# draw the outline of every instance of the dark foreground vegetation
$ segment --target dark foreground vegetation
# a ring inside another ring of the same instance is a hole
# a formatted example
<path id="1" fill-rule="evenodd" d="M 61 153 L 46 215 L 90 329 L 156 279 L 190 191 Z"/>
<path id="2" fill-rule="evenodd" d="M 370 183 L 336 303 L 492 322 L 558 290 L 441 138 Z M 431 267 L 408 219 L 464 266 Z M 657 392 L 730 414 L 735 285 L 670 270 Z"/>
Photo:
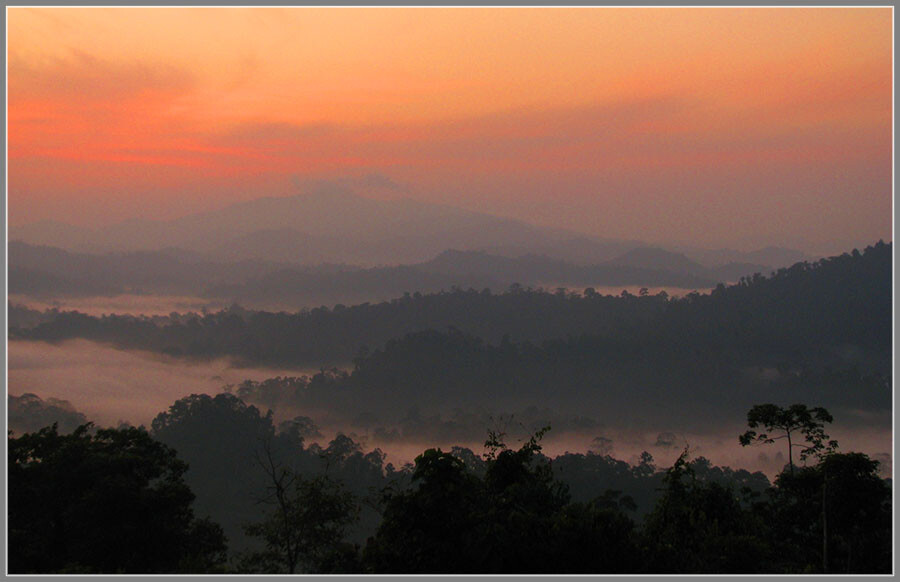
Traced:
<path id="1" fill-rule="evenodd" d="M 539 443 L 548 426 L 516 449 L 506 446 L 503 433 L 489 431 L 483 456 L 463 448 L 425 450 L 412 465 L 395 470 L 377 449 L 367 454 L 349 438 L 340 434 L 325 448 L 304 441 L 315 428 L 306 417 L 273 428 L 271 418 L 229 394 L 185 398 L 157 417 L 150 430 L 127 427 L 97 430 L 88 424 L 62 435 L 55 426 L 9 439 L 9 567 L 11 573 L 302 573 L 889 573 L 891 568 L 891 488 L 877 473 L 877 462 L 860 453 L 838 453 L 823 428 L 831 417 L 801 405 L 783 409 L 771 404 L 751 409 L 749 425 L 769 432 L 742 435 L 741 441 L 775 442 L 788 434 L 812 462 L 802 466 L 788 465 L 771 486 L 763 475 L 714 467 L 685 451 L 670 468 L 658 471 L 648 453 L 634 466 L 597 454 L 544 457 Z M 229 521 L 225 530 L 207 515 Z M 235 541 L 224 530 L 240 531 Z"/>

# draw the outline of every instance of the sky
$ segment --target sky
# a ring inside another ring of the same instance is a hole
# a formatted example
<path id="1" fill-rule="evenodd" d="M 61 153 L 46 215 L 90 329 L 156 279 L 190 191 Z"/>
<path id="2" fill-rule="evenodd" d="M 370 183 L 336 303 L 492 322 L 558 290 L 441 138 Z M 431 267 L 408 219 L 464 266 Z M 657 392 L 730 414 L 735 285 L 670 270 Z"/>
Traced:
<path id="1" fill-rule="evenodd" d="M 10 225 L 49 219 L 92 227 L 136 217 L 168 219 L 257 197 L 299 194 L 310 181 L 337 180 L 355 185 L 364 196 L 412 198 L 496 214 L 602 237 L 747 250 L 773 244 L 821 252 L 892 239 L 892 8 L 7 8 L 8 150 L 8 204 Z"/>

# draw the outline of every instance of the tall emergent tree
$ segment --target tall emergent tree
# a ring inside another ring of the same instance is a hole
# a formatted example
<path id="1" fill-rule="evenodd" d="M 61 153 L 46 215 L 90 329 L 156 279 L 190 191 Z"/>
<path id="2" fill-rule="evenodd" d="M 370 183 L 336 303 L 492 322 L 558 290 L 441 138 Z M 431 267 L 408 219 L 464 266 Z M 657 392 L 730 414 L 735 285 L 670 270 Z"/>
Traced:
<path id="1" fill-rule="evenodd" d="M 816 456 L 834 451 L 838 445 L 837 441 L 833 440 L 824 431 L 824 424 L 833 422 L 833 418 L 827 410 L 821 407 L 810 408 L 802 404 L 794 404 L 787 408 L 781 408 L 774 404 L 769 403 L 754 406 L 747 414 L 748 425 L 750 429 L 738 437 L 742 447 L 754 444 L 770 444 L 781 439 L 787 439 L 790 471 L 794 471 L 792 452 L 795 447 L 800 448 L 800 460 L 806 460 L 811 454 Z M 758 433 L 754 430 L 762 426 L 764 432 Z M 802 435 L 802 442 L 795 442 L 800 440 Z"/>
<path id="2" fill-rule="evenodd" d="M 256 572 L 276 573 L 319 572 L 328 564 L 340 559 L 334 555 L 342 551 L 346 528 L 358 519 L 359 507 L 353 494 L 345 490 L 340 482 L 332 480 L 326 475 L 306 477 L 274 460 L 270 442 L 263 442 L 263 454 L 258 460 L 269 481 L 268 496 L 260 500 L 271 507 L 263 520 L 245 526 L 245 532 L 250 536 L 261 538 L 265 545 L 265 550 L 247 553 L 243 559 L 243 568 Z"/>

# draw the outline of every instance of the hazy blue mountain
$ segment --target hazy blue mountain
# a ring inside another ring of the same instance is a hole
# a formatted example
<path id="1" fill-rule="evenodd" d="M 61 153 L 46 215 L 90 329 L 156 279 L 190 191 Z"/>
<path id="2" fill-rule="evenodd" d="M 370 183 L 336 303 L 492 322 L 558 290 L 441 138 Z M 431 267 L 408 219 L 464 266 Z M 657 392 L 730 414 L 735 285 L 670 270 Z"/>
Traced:
<path id="1" fill-rule="evenodd" d="M 92 254 L 71 252 L 50 246 L 32 245 L 16 240 L 8 242 L 9 278 L 9 293 L 44 296 L 110 295 L 128 292 L 145 293 L 197 293 L 207 285 L 237 282 L 285 267 L 278 263 L 255 261 L 214 262 L 198 258 L 196 254 L 169 248 L 158 251 L 142 251 L 122 253 Z"/>
<path id="2" fill-rule="evenodd" d="M 679 255 L 658 249 L 632 251 L 603 264 L 584 265 L 532 254 L 512 258 L 473 250 L 443 250 L 427 261 L 397 266 L 363 267 L 337 263 L 322 263 L 311 266 L 290 262 L 313 257 L 316 250 L 285 246 L 269 260 L 252 259 L 237 246 L 222 254 L 232 259 L 210 260 L 205 255 L 170 247 L 157 251 L 96 254 L 79 253 L 14 241 L 9 243 L 9 289 L 11 293 L 47 297 L 114 295 L 122 293 L 152 293 L 196 295 L 252 306 L 274 306 L 288 308 L 385 300 L 405 293 L 446 291 L 454 287 L 502 290 L 513 284 L 550 287 L 628 286 L 706 288 L 758 272 L 769 273 L 768 267 L 738 263 L 709 270 Z M 259 239 L 247 234 L 245 238 L 272 244 L 291 237 L 294 231 L 284 229 L 269 231 Z"/>
<path id="3" fill-rule="evenodd" d="M 292 228 L 275 228 L 259 230 L 228 239 L 214 249 L 211 254 L 221 260 L 234 260 L 267 258 L 268 260 L 302 264 L 312 264 L 322 261 L 321 253 L 316 247 L 314 238 L 307 234 Z"/>
<path id="4" fill-rule="evenodd" d="M 50 220 L 43 220 L 37 222 L 16 226 L 10 225 L 8 232 L 9 240 L 21 240 L 34 245 L 43 245 L 68 249 L 91 250 L 90 248 L 96 238 L 96 234 L 93 230 Z"/>
<path id="5" fill-rule="evenodd" d="M 700 275 L 706 275 L 709 271 L 702 265 L 689 259 L 683 254 L 669 251 L 656 247 L 641 247 L 630 250 L 606 263 L 612 265 L 638 267 L 648 269 L 663 270 Z"/>
<path id="6" fill-rule="evenodd" d="M 583 236 L 573 236 L 556 240 L 532 241 L 526 245 L 487 245 L 482 250 L 495 255 L 513 257 L 518 257 L 529 254 L 539 255 L 567 261 L 581 265 L 588 265 L 600 263 L 610 260 L 634 248 L 646 246 L 646 243 L 639 241 L 606 239 L 598 237 L 594 238 Z"/>
<path id="7" fill-rule="evenodd" d="M 644 247 L 631 250 L 604 264 L 611 265 L 625 266 L 662 272 L 668 272 L 694 276 L 702 280 L 710 281 L 714 284 L 734 282 L 745 276 L 751 276 L 756 273 L 767 274 L 775 270 L 771 265 L 749 262 L 731 262 L 710 267 L 705 266 L 689 258 L 684 254 L 653 247 Z M 752 256 L 754 253 L 745 253 Z"/>
<path id="8" fill-rule="evenodd" d="M 211 260 L 258 259 L 310 264 L 325 262 L 357 263 L 371 266 L 425 261 L 448 248 L 468 250 L 505 249 L 504 254 L 518 255 L 546 250 L 561 259 L 569 253 L 581 259 L 601 260 L 630 247 L 630 243 L 598 241 L 560 229 L 541 228 L 515 220 L 411 199 L 377 200 L 357 195 L 347 189 L 326 184 L 296 196 L 261 198 L 168 221 L 134 219 L 96 229 L 88 229 L 46 222 L 10 228 L 10 238 L 38 245 L 47 245 L 83 252 L 124 252 L 175 247 L 206 255 Z"/>
<path id="9" fill-rule="evenodd" d="M 761 249 L 746 252 L 729 249 L 705 249 L 693 247 L 681 247 L 673 246 L 672 250 L 680 252 L 697 262 L 709 267 L 718 267 L 733 263 L 742 263 L 760 265 L 767 265 L 775 269 L 790 266 L 798 262 L 815 260 L 820 257 L 814 257 L 799 250 L 772 246 Z"/>
<path id="10" fill-rule="evenodd" d="M 537 255 L 527 255 L 515 258 L 500 256 L 481 251 L 464 251 L 452 249 L 442 252 L 434 258 L 416 266 L 425 271 L 461 275 L 499 276 L 522 283 L 529 283 L 542 280 L 556 280 L 572 269 L 572 265 L 559 260 Z"/>
<path id="11" fill-rule="evenodd" d="M 425 262 L 447 249 L 484 252 L 499 257 L 516 258 L 537 255 L 581 266 L 605 264 L 687 273 L 704 277 L 732 279 L 743 267 L 734 266 L 720 272 L 703 270 L 738 263 L 776 268 L 811 258 L 800 251 L 771 247 L 752 252 L 673 247 L 669 249 L 647 247 L 647 243 L 587 236 L 562 229 L 539 227 L 516 220 L 412 199 L 378 200 L 361 196 L 344 187 L 325 183 L 307 190 L 304 194 L 282 197 L 264 197 L 172 220 L 133 219 L 96 229 L 85 228 L 49 221 L 10 227 L 10 239 L 79 252 L 100 253 L 168 250 L 173 257 L 181 253 L 192 262 L 254 260 L 294 264 L 345 263 L 371 267 Z"/>

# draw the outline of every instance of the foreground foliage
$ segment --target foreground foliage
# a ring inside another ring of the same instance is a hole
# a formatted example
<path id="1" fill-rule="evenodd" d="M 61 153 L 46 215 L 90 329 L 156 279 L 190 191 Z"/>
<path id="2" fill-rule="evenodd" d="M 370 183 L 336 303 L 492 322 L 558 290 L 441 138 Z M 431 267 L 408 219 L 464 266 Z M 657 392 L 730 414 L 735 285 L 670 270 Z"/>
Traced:
<path id="1" fill-rule="evenodd" d="M 340 434 L 325 448 L 304 444 L 303 434 L 315 429 L 305 417 L 274 430 L 270 417 L 230 396 L 185 398 L 156 419 L 156 433 L 196 447 L 184 449 L 207 460 L 201 467 L 213 474 L 195 480 L 218 518 L 240 513 L 239 525 L 250 542 L 235 548 L 227 565 L 222 528 L 211 521 L 193 518 L 193 495 L 184 481 L 186 466 L 172 450 L 141 429 L 96 430 L 85 424 L 70 435 L 59 434 L 55 426 L 9 440 L 9 556 L 10 572 L 153 573 L 196 572 L 273 573 L 783 573 L 885 573 L 891 570 L 891 489 L 878 475 L 878 463 L 861 453 L 822 452 L 815 465 L 786 467 L 771 486 L 745 471 L 721 470 L 701 457 L 690 461 L 686 450 L 668 470 L 658 471 L 648 453 L 634 466 L 598 454 L 564 455 L 552 460 L 541 454 L 542 429 L 517 449 L 507 447 L 502 434 L 491 432 L 482 457 L 462 448 L 425 450 L 408 468 L 384 467 L 381 452 L 364 453 L 352 439 Z M 248 455 L 256 461 L 240 467 L 202 431 L 205 426 L 218 435 L 245 435 Z"/>
<path id="2" fill-rule="evenodd" d="M 388 491 L 385 496 L 384 520 L 375 536 L 371 538 L 363 553 L 363 562 L 367 571 L 377 573 L 543 573 L 628 572 L 637 568 L 638 560 L 634 523 L 616 503 L 609 503 L 609 496 L 587 503 L 571 504 L 567 487 L 555 479 L 547 459 L 539 458 L 541 430 L 518 450 L 509 450 L 495 434 L 488 442 L 487 466 L 483 477 L 472 474 L 460 459 L 439 449 L 429 449 L 417 458 L 412 478 L 413 487 L 402 491 Z"/>
<path id="3" fill-rule="evenodd" d="M 191 507 L 194 496 L 182 478 L 187 466 L 176 457 L 175 451 L 152 439 L 145 431 L 135 428 L 93 430 L 92 424 L 84 424 L 68 435 L 59 434 L 56 425 L 8 440 L 9 542 L 9 571 L 13 573 L 182 573 L 215 571 L 226 560 L 226 546 L 221 527 L 209 520 L 195 518 Z"/>

